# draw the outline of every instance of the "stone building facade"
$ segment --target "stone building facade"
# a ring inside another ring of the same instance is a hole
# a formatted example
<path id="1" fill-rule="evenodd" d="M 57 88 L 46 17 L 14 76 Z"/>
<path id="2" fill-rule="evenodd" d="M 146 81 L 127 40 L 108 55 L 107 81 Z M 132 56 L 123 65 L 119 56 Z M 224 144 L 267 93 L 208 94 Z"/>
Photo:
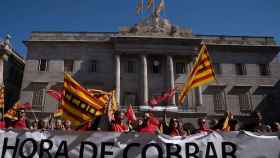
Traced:
<path id="1" fill-rule="evenodd" d="M 137 110 L 140 105 L 145 105 L 151 97 L 160 95 L 170 87 L 180 89 L 186 79 L 186 74 L 191 71 L 192 64 L 201 46 L 202 41 L 207 44 L 216 72 L 217 81 L 193 90 L 189 93 L 184 106 L 179 108 L 177 112 L 169 113 L 180 117 L 191 118 L 207 115 L 211 117 L 222 116 L 225 111 L 230 111 L 241 117 L 254 110 L 262 110 L 271 117 L 277 117 L 273 112 L 279 109 L 279 95 L 280 63 L 277 55 L 280 50 L 273 37 L 209 35 L 200 35 L 192 34 L 191 30 L 175 27 L 163 20 L 158 25 L 141 23 L 131 28 L 124 28 L 119 32 L 32 32 L 29 38 L 24 42 L 28 51 L 21 95 L 21 101 L 31 102 L 35 111 L 42 112 L 54 112 L 58 103 L 46 94 L 47 89 L 55 87 L 62 87 L 64 70 L 71 73 L 84 87 L 108 90 L 116 89 L 117 99 L 120 105 L 124 107 L 131 103 Z M 168 105 L 177 105 L 177 93 Z"/>
<path id="2" fill-rule="evenodd" d="M 4 99 L 4 109 L 5 111 L 15 104 L 15 102 L 19 100 L 21 90 L 21 86 L 23 77 L 25 62 L 23 58 L 12 48 L 10 41 L 10 37 L 8 34 L 7 36 L 4 40 L 0 41 L 0 84 L 5 87 L 4 90 L 5 94 Z"/>

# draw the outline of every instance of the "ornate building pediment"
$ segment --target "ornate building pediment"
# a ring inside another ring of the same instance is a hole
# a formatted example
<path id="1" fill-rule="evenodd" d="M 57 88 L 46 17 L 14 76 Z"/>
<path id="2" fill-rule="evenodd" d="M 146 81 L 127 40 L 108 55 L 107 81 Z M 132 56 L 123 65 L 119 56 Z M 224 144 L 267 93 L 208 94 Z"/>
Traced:
<path id="1" fill-rule="evenodd" d="M 120 30 L 120 34 L 125 35 L 130 35 L 149 36 L 165 36 L 184 37 L 192 37 L 192 33 L 191 29 L 181 28 L 171 24 L 169 20 L 165 18 L 161 18 L 161 17 L 156 15 L 152 15 L 142 20 L 138 23 L 131 27 L 124 27 Z"/>

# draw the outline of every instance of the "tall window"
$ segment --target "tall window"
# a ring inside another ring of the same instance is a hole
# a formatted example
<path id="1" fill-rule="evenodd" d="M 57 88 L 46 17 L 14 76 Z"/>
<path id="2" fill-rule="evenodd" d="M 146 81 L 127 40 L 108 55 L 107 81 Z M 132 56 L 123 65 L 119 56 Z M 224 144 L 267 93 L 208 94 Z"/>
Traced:
<path id="1" fill-rule="evenodd" d="M 239 97 L 240 112 L 249 112 L 250 110 L 251 105 L 250 102 L 250 97 L 249 93 L 244 93 L 246 94 L 239 94 L 238 98 Z"/>
<path id="2" fill-rule="evenodd" d="M 126 70 L 127 73 L 135 73 L 136 72 L 136 68 L 135 63 L 134 61 L 127 61 L 127 65 Z"/>
<path id="3" fill-rule="evenodd" d="M 125 92 L 124 95 L 124 105 L 129 105 L 130 104 L 134 106 L 135 104 L 136 106 L 136 93 L 129 92 Z"/>
<path id="4" fill-rule="evenodd" d="M 224 93 L 221 92 L 219 93 L 214 94 L 213 98 L 214 100 L 214 108 L 215 112 L 220 113 L 225 111 L 226 109 L 226 102 Z"/>
<path id="5" fill-rule="evenodd" d="M 236 70 L 236 74 L 239 75 L 246 75 L 247 74 L 246 65 L 244 64 L 239 63 L 235 65 Z"/>
<path id="6" fill-rule="evenodd" d="M 64 60 L 64 71 L 67 72 L 73 72 L 74 64 L 74 60 Z"/>
<path id="7" fill-rule="evenodd" d="M 89 64 L 89 72 L 97 72 L 97 60 L 91 60 Z"/>
<path id="8" fill-rule="evenodd" d="M 178 64 L 177 62 L 175 66 L 176 72 L 176 74 L 185 74 L 186 72 L 187 64 L 182 62 L 178 62 Z"/>
<path id="9" fill-rule="evenodd" d="M 43 111 L 44 102 L 45 92 L 46 87 L 48 83 L 38 82 L 35 82 L 31 83 L 31 84 L 33 92 L 32 103 L 33 107 L 32 108 L 37 111 Z"/>
<path id="10" fill-rule="evenodd" d="M 47 71 L 48 69 L 48 60 L 44 59 L 40 59 L 39 61 L 38 70 L 41 71 Z"/>
<path id="11" fill-rule="evenodd" d="M 263 76 L 267 75 L 270 75 L 270 68 L 269 64 L 259 64 L 259 69 L 260 75 L 265 75 Z"/>
<path id="12" fill-rule="evenodd" d="M 153 60 L 152 63 L 152 73 L 158 74 L 159 72 L 160 74 L 161 68 L 161 64 L 159 60 Z"/>
<path id="13" fill-rule="evenodd" d="M 213 63 L 214 70 L 215 74 L 219 75 L 222 74 L 222 68 L 220 63 Z"/>

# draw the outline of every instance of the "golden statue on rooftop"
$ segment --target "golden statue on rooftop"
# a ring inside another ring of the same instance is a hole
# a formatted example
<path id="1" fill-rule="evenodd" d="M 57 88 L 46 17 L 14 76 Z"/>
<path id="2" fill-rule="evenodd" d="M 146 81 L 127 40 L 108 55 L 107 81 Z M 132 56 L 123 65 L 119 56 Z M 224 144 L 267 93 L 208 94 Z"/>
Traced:
<path id="1" fill-rule="evenodd" d="M 172 24 L 166 17 L 162 16 L 161 15 L 165 12 L 166 8 L 165 4 L 165 0 L 137 0 L 136 10 L 136 14 L 142 18 L 137 22 L 137 23 L 132 26 L 123 27 L 119 30 L 121 34 L 136 36 L 134 35 L 149 36 L 164 36 L 191 37 L 192 35 L 191 29 L 180 28 Z"/>
<path id="2" fill-rule="evenodd" d="M 138 0 L 136 8 L 136 11 L 137 15 L 143 15 L 144 11 L 147 11 L 148 13 L 152 13 L 154 16 L 159 17 L 161 13 L 165 8 L 165 1 L 163 0 L 159 0 L 159 2 L 158 2 L 155 0 L 147 0 L 144 4 L 144 0 Z"/>

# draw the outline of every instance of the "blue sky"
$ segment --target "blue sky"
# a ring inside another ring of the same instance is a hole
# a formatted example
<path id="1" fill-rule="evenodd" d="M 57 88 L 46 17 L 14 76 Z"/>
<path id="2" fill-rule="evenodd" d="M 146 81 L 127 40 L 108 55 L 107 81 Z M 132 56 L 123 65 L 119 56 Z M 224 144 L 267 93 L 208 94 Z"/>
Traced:
<path id="1" fill-rule="evenodd" d="M 130 26 L 137 22 L 140 18 L 135 15 L 136 0 L 1 0 L 0 11 L 0 37 L 4 37 L 7 32 L 12 35 L 13 45 L 19 53 L 25 56 L 27 50 L 21 41 L 26 40 L 32 31 L 71 31 L 106 32 L 117 31 L 122 26 Z M 193 32 L 197 34 L 212 34 L 239 35 L 274 36 L 279 44 L 280 38 L 280 0 L 199 0 L 165 0 L 167 5 L 164 16 L 169 18 L 173 24 L 180 26 L 188 27 L 192 28 Z"/>

